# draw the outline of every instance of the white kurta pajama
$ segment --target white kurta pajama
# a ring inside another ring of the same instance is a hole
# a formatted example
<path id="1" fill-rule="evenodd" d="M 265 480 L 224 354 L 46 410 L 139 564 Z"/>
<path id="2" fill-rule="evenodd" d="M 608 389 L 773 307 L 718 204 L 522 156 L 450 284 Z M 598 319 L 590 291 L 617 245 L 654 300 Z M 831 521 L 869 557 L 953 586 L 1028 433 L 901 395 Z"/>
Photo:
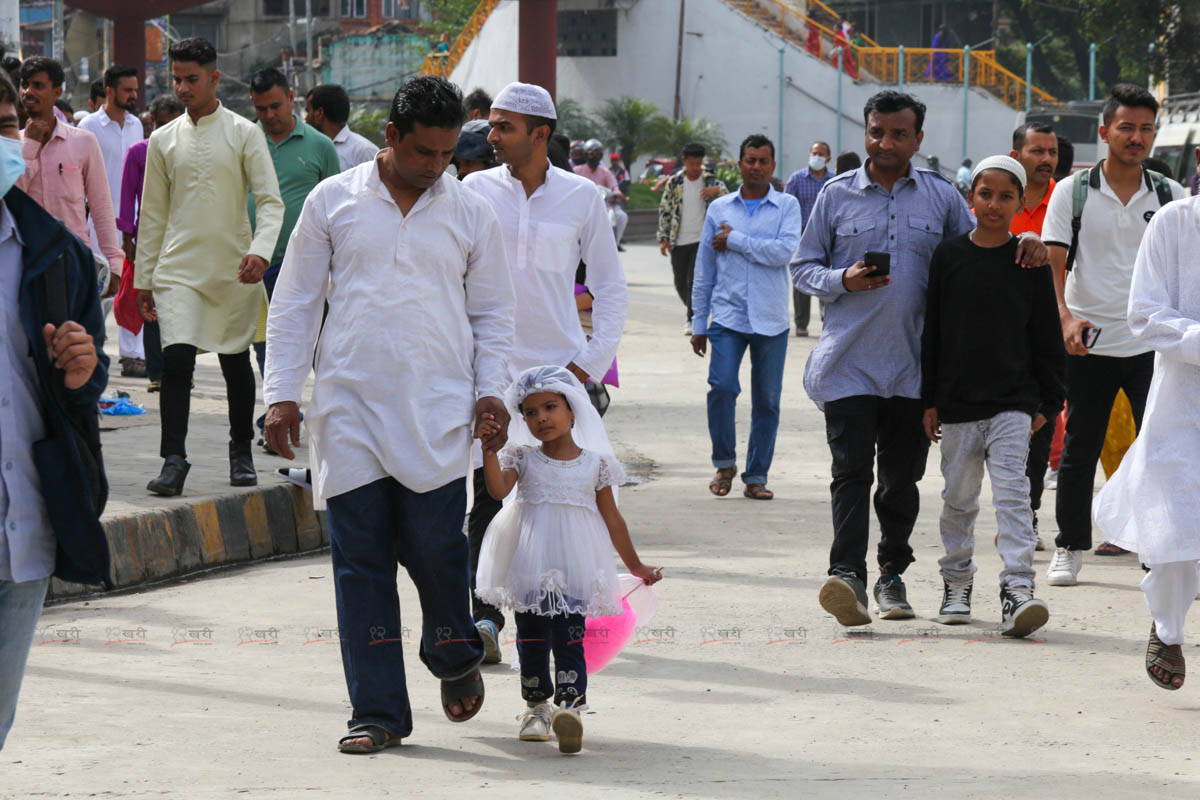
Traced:
<path id="1" fill-rule="evenodd" d="M 1161 639 L 1168 644 L 1182 644 L 1182 620 L 1196 593 L 1196 572 L 1200 554 L 1200 404 L 1200 276 L 1195 269 L 1195 254 L 1200 252 L 1200 196 L 1174 202 L 1156 213 L 1148 227 L 1137 256 L 1129 297 L 1128 325 L 1138 340 L 1156 351 L 1154 375 L 1140 432 L 1118 468 L 1092 504 L 1095 521 L 1109 542 L 1138 553 L 1152 571 L 1142 583 Z"/>
<path id="2" fill-rule="evenodd" d="M 237 279 L 240 262 L 249 253 L 269 262 L 282 226 L 284 208 L 265 136 L 256 125 L 220 105 L 215 112 L 195 122 L 186 113 L 152 134 L 148 148 L 136 254 L 135 288 L 152 290 L 159 318 L 163 350 L 174 344 L 189 344 L 221 355 L 245 352 L 251 343 L 265 290 L 262 283 L 244 284 Z M 256 200 L 256 224 L 252 233 L 245 200 L 252 191 Z"/>
<path id="3" fill-rule="evenodd" d="M 267 404 L 299 400 L 316 351 L 315 384 L 304 421 L 310 434 L 315 506 L 323 509 L 325 500 L 389 476 L 416 493 L 430 491 L 468 474 L 475 402 L 484 395 L 502 398 L 508 383 L 508 362 L 513 336 L 514 295 L 499 224 L 488 203 L 446 174 L 422 194 L 407 215 L 402 214 L 379 176 L 377 161 L 369 161 L 322 182 L 309 194 L 292 234 L 269 309 L 264 396 Z M 322 331 L 322 312 L 327 299 L 330 309 Z"/>

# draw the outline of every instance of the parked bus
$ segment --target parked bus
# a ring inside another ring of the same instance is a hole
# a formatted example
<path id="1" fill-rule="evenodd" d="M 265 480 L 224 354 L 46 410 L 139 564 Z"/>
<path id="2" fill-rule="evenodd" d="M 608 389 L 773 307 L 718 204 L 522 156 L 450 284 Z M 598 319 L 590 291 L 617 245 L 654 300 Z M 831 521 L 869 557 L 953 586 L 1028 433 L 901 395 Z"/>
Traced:
<path id="1" fill-rule="evenodd" d="M 1176 180 L 1187 187 L 1197 167 L 1195 153 L 1195 148 L 1200 145 L 1200 92 L 1166 97 L 1160 117 L 1155 142 L 1150 155 L 1163 161 L 1170 167 Z"/>

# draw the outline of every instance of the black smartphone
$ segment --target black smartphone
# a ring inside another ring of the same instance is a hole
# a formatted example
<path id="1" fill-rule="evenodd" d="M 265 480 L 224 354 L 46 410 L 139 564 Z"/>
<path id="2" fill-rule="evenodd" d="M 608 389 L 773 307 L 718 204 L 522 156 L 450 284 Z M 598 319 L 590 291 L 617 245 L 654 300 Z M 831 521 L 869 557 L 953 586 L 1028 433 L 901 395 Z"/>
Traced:
<path id="1" fill-rule="evenodd" d="M 890 254 L 886 252 L 867 251 L 863 258 L 864 265 L 868 267 L 872 266 L 876 267 L 875 271 L 871 275 L 879 276 L 890 275 Z"/>
<path id="2" fill-rule="evenodd" d="M 1101 332 L 1101 328 L 1097 327 L 1086 327 L 1082 333 L 1082 342 L 1084 347 L 1089 350 L 1095 346 Z"/>

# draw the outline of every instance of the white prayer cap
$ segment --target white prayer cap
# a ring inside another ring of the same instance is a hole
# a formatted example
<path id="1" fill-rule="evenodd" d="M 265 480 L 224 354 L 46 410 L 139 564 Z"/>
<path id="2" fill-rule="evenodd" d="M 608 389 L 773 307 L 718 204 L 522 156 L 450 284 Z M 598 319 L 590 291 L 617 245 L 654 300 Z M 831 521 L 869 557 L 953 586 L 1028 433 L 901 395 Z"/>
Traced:
<path id="1" fill-rule="evenodd" d="M 991 169 L 999 169 L 1011 173 L 1017 180 L 1023 192 L 1027 184 L 1027 175 L 1023 166 L 1015 159 L 1006 155 L 998 155 L 988 157 L 980 161 L 974 168 L 971 174 L 971 181 L 973 185 L 976 178 L 981 172 Z"/>
<path id="2" fill-rule="evenodd" d="M 554 102 L 546 89 L 537 85 L 518 82 L 512 82 L 500 91 L 493 101 L 491 107 L 495 109 L 505 110 L 532 116 L 557 119 Z"/>

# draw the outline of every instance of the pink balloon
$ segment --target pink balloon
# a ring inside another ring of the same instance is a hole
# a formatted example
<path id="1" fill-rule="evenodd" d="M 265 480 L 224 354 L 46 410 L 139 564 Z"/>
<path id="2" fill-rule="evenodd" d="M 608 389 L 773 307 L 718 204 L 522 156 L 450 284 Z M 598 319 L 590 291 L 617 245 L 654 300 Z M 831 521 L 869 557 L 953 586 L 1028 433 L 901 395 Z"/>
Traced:
<path id="1" fill-rule="evenodd" d="M 599 672 L 616 656 L 633 635 L 637 622 L 637 615 L 626 598 L 622 598 L 623 613 L 619 615 L 588 618 L 585 624 L 584 646 L 586 667 L 589 675 Z"/>

